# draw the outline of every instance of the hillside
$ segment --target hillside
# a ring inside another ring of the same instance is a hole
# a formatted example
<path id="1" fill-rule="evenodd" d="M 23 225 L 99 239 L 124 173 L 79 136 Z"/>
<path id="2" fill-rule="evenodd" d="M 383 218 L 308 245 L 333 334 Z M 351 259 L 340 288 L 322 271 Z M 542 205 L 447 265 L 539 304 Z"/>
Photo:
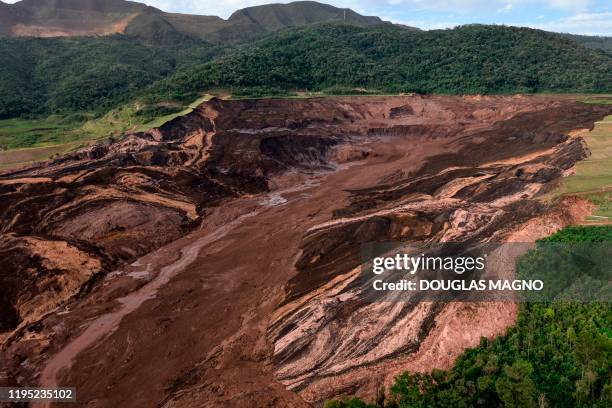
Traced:
<path id="1" fill-rule="evenodd" d="M 175 94 L 190 99 L 199 91 L 212 88 L 222 88 L 249 95 L 272 93 L 277 90 L 324 90 L 330 88 L 365 88 L 392 93 L 403 92 L 442 93 L 591 92 L 612 92 L 612 56 L 601 51 L 584 48 L 555 34 L 532 29 L 497 26 L 471 25 L 450 30 L 412 31 L 390 26 L 364 28 L 332 25 L 296 29 L 271 36 L 252 46 L 242 48 L 206 65 L 183 71 L 167 79 L 152 91 L 162 98 Z"/>
<path id="2" fill-rule="evenodd" d="M 217 55 L 219 48 L 200 41 L 185 39 L 178 46 L 174 43 L 149 46 L 130 37 L 117 35 L 109 37 L 59 38 L 20 38 L 0 39 L 0 119 L 19 116 L 46 115 L 53 113 L 92 112 L 104 113 L 119 104 L 132 100 L 145 87 L 170 75 L 179 67 L 201 65 Z"/>
<path id="3" fill-rule="evenodd" d="M 10 34 L 10 28 L 17 19 L 11 6 L 0 1 L 0 35 L 4 36 Z"/>
<path id="4" fill-rule="evenodd" d="M 104 112 L 125 102 L 141 99 L 154 103 L 171 101 L 190 102 L 206 90 L 227 89 L 237 96 L 271 95 L 301 90 L 351 93 L 356 88 L 389 93 L 411 92 L 430 93 L 601 92 L 612 92 L 612 56 L 602 51 L 589 49 L 551 33 L 536 30 L 497 26 L 464 26 L 453 30 L 413 31 L 391 26 L 359 27 L 333 24 L 299 28 L 275 33 L 247 46 L 221 47 L 177 33 L 161 20 L 156 20 L 147 40 L 129 36 L 40 39 L 34 38 L 0 39 L 0 118 L 86 111 Z"/>
<path id="5" fill-rule="evenodd" d="M 450 370 L 435 370 L 431 373 L 404 373 L 396 378 L 386 404 L 368 405 L 357 399 L 327 402 L 326 408 L 424 407 L 477 406 L 529 407 L 544 406 L 571 408 L 580 407 L 608 407 L 612 403 L 611 384 L 612 367 L 610 363 L 612 344 L 609 331 L 612 309 L 607 302 L 526 302 L 521 304 L 516 326 L 510 328 L 506 334 L 493 340 L 483 339 L 477 347 L 465 351 Z M 604 247 L 599 243 L 612 241 L 612 226 L 594 227 L 568 227 L 537 243 L 537 247 L 518 262 L 518 274 L 530 268 L 546 269 L 545 265 L 562 256 L 558 252 L 565 252 L 565 263 L 569 254 L 583 259 L 588 249 Z M 574 273 L 583 273 L 586 267 L 582 264 Z"/>
<path id="6" fill-rule="evenodd" d="M 569 34 L 561 34 L 566 38 L 576 42 L 586 47 L 594 49 L 598 49 L 610 52 L 612 52 L 612 37 L 594 36 L 575 35 Z"/>
<path id="7" fill-rule="evenodd" d="M 362 16 L 349 9 L 341 9 L 330 5 L 309 1 L 300 1 L 286 4 L 273 4 L 246 8 L 233 13 L 227 21 L 227 26 L 215 34 L 216 40 L 221 41 L 236 41 L 248 38 L 254 38 L 260 35 L 292 27 L 308 26 L 313 24 L 337 22 L 350 25 L 361 26 L 379 25 L 384 23 L 379 17 Z"/>
<path id="8" fill-rule="evenodd" d="M 107 35 L 122 32 L 131 19 L 148 8 L 145 4 L 121 0 L 23 0 L 11 5 L 3 5 L 1 11 L 4 17 L 0 17 L 0 33 L 12 36 L 30 36 L 39 37 Z"/>
<path id="9" fill-rule="evenodd" d="M 150 39 L 158 38 L 160 31 L 166 33 L 172 32 L 214 42 L 240 42 L 250 40 L 281 29 L 327 22 L 339 22 L 360 26 L 374 25 L 384 23 L 377 17 L 368 17 L 362 16 L 349 9 L 342 9 L 311 1 L 301 1 L 288 4 L 274 4 L 252 7 L 237 11 L 227 20 L 214 16 L 208 16 L 168 13 L 141 3 L 119 0 L 23 0 L 12 5 L 4 4 L 0 5 L 0 35 L 23 37 L 56 37 L 105 35 L 125 33 Z"/>

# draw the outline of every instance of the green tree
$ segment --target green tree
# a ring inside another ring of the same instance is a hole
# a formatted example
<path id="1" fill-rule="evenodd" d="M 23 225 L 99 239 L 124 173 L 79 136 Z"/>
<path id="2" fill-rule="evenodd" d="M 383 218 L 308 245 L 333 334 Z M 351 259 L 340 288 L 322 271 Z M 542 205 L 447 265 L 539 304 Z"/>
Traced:
<path id="1" fill-rule="evenodd" d="M 536 391 L 535 386 L 531 378 L 533 371 L 532 365 L 528 361 L 518 360 L 510 366 L 506 365 L 503 370 L 503 375 L 496 381 L 496 390 L 505 407 L 514 408 L 527 408 L 536 407 Z"/>

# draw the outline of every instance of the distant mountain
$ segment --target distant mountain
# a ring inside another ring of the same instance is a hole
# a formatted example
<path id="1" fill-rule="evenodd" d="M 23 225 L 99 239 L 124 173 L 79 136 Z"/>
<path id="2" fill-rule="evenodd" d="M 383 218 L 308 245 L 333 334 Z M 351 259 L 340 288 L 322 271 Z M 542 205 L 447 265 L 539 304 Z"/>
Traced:
<path id="1" fill-rule="evenodd" d="M 10 27 L 15 19 L 16 18 L 12 15 L 12 11 L 9 5 L 4 3 L 0 1 L 0 35 L 7 35 Z"/>
<path id="2" fill-rule="evenodd" d="M 11 5 L 4 3 L 0 9 L 0 32 L 6 35 L 15 36 L 48 37 L 105 35 L 123 32 L 130 21 L 141 13 L 149 8 L 144 4 L 121 0 L 23 0 Z"/>
<path id="3" fill-rule="evenodd" d="M 363 16 L 349 9 L 342 9 L 332 6 L 311 1 L 300 1 L 288 4 L 272 4 L 247 8 L 234 12 L 227 21 L 227 26 L 215 34 L 220 41 L 235 41 L 245 37 L 253 37 L 291 27 L 297 27 L 317 24 L 338 22 L 363 27 L 385 23 L 378 17 Z"/>
<path id="4" fill-rule="evenodd" d="M 105 35 L 123 33 L 154 40 L 170 33 L 185 35 L 213 42 L 237 42 L 249 40 L 286 28 L 336 22 L 359 26 L 366 26 L 384 24 L 380 18 L 363 16 L 349 9 L 343 9 L 311 1 L 300 1 L 288 4 L 272 4 L 247 8 L 237 11 L 226 20 L 216 16 L 207 16 L 167 13 L 144 4 L 121 0 L 23 0 L 11 5 L 0 2 L 0 35 L 20 37 L 48 37 Z"/>

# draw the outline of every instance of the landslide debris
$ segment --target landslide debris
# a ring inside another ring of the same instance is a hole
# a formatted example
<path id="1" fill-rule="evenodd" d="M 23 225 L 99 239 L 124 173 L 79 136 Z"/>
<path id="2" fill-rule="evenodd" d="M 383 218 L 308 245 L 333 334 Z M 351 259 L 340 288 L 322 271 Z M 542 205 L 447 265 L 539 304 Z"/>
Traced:
<path id="1" fill-rule="evenodd" d="M 78 386 L 86 400 L 95 400 L 110 385 L 122 396 L 114 377 L 130 376 L 150 388 L 149 402 L 227 401 L 249 386 L 249 401 L 291 400 L 277 381 L 312 403 L 346 393 L 368 395 L 381 385 L 369 380 L 375 371 L 378 382 L 408 368 L 425 369 L 444 364 L 482 336 L 493 336 L 503 331 L 515 315 L 511 305 L 468 305 L 420 303 L 391 309 L 358 303 L 351 285 L 359 260 L 360 243 L 392 239 L 408 241 L 482 241 L 506 239 L 519 229 L 538 235 L 537 223 L 558 210 L 537 200 L 539 194 L 553 187 L 572 166 L 588 154 L 580 138 L 570 136 L 575 129 L 590 128 L 595 121 L 611 113 L 611 106 L 589 105 L 552 97 L 439 97 L 409 96 L 222 101 L 214 99 L 191 112 L 149 132 L 128 134 L 118 142 L 93 146 L 24 170 L 0 173 L 0 253 L 8 260 L 0 267 L 0 282 L 10 289 L 0 298 L 3 360 L 0 370 L 13 382 L 34 383 L 51 353 L 62 349 L 72 332 L 57 328 L 63 324 L 77 332 L 91 319 L 106 312 L 107 305 L 97 308 L 97 299 L 109 300 L 135 288 L 136 282 L 115 291 L 110 274 L 143 255 L 167 259 L 177 255 L 164 249 L 183 244 L 192 230 L 229 232 L 194 267 L 182 270 L 152 302 L 145 302 L 111 337 L 84 351 L 63 376 Z M 261 214 L 248 207 L 251 217 L 238 227 L 243 233 L 224 231 L 234 220 L 232 209 L 255 200 L 268 209 Z M 199 285 L 213 271 L 225 271 L 239 277 L 235 284 L 214 280 Z M 152 375 L 150 364 L 172 344 L 173 351 Z M 110 374 L 91 381 L 84 373 L 93 365 Z M 254 382 L 234 372 L 245 364 L 244 373 L 264 373 Z M 75 306 L 73 315 L 65 318 L 60 306 Z M 553 219 L 560 226 L 574 215 L 561 215 Z M 316 180 L 301 194 L 305 177 Z M 209 297 L 216 284 L 222 296 Z M 129 349 L 129 359 L 116 354 Z M 183 319 L 190 323 L 165 327 Z M 452 334 L 466 332 L 455 342 Z M 105 393 L 109 405 L 117 402 Z"/>
<path id="2" fill-rule="evenodd" d="M 435 358 L 415 362 L 417 354 L 430 336 L 434 335 L 448 309 L 446 305 L 413 299 L 409 302 L 394 302 L 395 293 L 380 292 L 376 302 L 363 302 L 367 283 L 360 279 L 362 244 L 374 242 L 399 241 L 408 243 L 437 242 L 504 242 L 517 229 L 526 228 L 532 220 L 546 217 L 553 209 L 536 198 L 555 186 L 564 173 L 590 154 L 582 139 L 568 136 L 576 128 L 591 127 L 599 113 L 584 111 L 580 105 L 556 104 L 541 110 L 520 112 L 505 120 L 494 121 L 489 127 L 467 131 L 437 124 L 428 132 L 425 126 L 394 126 L 383 129 L 370 129 L 370 135 L 377 134 L 410 137 L 423 143 L 441 138 L 446 140 L 445 150 L 427 160 L 419 169 L 408 174 L 394 174 L 379 184 L 367 188 L 351 190 L 348 205 L 334 211 L 334 218 L 306 231 L 301 248 L 301 256 L 296 265 L 298 272 L 287 285 L 287 296 L 269 331 L 275 346 L 274 361 L 276 378 L 311 401 L 323 401 L 341 389 L 351 389 L 374 394 L 377 387 L 368 371 L 377 370 L 383 379 L 400 370 L 384 368 L 391 361 L 404 361 L 404 367 L 436 368 L 439 363 Z M 487 335 L 503 329 L 508 320 L 503 319 L 498 326 L 483 323 L 478 330 Z M 493 305 L 501 315 L 509 315 L 508 305 Z M 491 111 L 480 110 L 471 116 L 491 118 Z M 467 119 L 452 115 L 454 121 L 461 122 Z M 452 338 L 446 337 L 444 341 L 453 342 Z M 573 219 L 568 215 L 565 222 Z"/>

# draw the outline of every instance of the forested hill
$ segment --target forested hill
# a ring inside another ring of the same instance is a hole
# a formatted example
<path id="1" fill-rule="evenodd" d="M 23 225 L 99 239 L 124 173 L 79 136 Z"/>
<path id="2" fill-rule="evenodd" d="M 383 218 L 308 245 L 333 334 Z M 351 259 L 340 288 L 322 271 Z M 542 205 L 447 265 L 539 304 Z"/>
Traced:
<path id="1" fill-rule="evenodd" d="M 223 49 L 198 40 L 182 38 L 180 44 L 175 41 L 161 42 L 153 46 L 127 36 L 117 35 L 106 37 L 57 38 L 10 38 L 0 39 L 0 119 L 21 116 L 44 116 L 54 113 L 88 112 L 95 111 L 101 113 L 134 99 L 142 94 L 144 88 L 174 73 L 178 67 L 198 66 L 207 62 L 220 53 Z"/>
<path id="2" fill-rule="evenodd" d="M 604 50 L 612 53 L 612 37 L 594 36 L 577 35 L 567 34 L 562 34 L 560 35 L 588 48 Z"/>
<path id="3" fill-rule="evenodd" d="M 190 102 L 203 92 L 210 90 L 226 90 L 238 95 L 262 96 L 304 90 L 343 93 L 359 88 L 380 92 L 463 93 L 584 92 L 612 92 L 612 54 L 584 47 L 557 34 L 525 28 L 473 25 L 450 30 L 418 31 L 387 25 L 364 27 L 333 24 L 324 24 L 273 33 L 258 42 L 229 46 L 215 45 L 187 36 L 158 30 L 147 40 L 127 35 L 80 38 L 0 38 L 0 118 L 86 111 L 103 112 L 130 101 L 141 100 L 152 103 L 170 101 Z"/>
<path id="4" fill-rule="evenodd" d="M 256 45 L 242 48 L 206 65 L 181 72 L 167 79 L 155 90 L 160 96 L 169 95 L 192 97 L 191 93 L 209 88 L 227 88 L 244 93 L 254 89 L 265 92 L 274 88 L 319 90 L 332 87 L 356 87 L 374 89 L 385 92 L 487 93 L 542 92 L 612 92 L 612 56 L 600 50 L 588 49 L 558 35 L 533 29 L 498 26 L 475 25 L 463 26 L 452 30 L 412 31 L 390 26 L 381 26 L 366 28 L 343 26 L 325 25 L 292 30 L 269 37 Z"/>

